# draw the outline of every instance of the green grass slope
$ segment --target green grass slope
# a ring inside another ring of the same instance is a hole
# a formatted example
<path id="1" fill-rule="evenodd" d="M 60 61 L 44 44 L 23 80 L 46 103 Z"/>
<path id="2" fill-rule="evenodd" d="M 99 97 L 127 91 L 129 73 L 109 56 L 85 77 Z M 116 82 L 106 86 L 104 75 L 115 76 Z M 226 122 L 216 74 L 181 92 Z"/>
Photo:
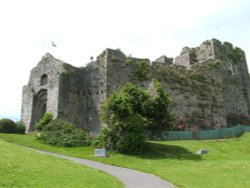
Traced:
<path id="1" fill-rule="evenodd" d="M 29 188 L 27 187 L 46 188 L 52 187 L 54 188 L 59 187 L 61 188 L 65 187 L 70 188 L 84 188 L 82 187 L 90 188 L 111 187 L 115 188 L 124 186 L 114 178 L 102 172 L 80 165 L 74 163 L 67 160 L 61 159 L 54 157 L 42 154 L 19 146 L 0 140 L 0 175 L 1 179 L 0 183 L 0 187 L 22 187 Z"/>
<path id="2" fill-rule="evenodd" d="M 250 133 L 246 133 L 240 138 L 220 140 L 204 141 L 175 141 L 153 142 L 149 142 L 143 152 L 139 155 L 125 155 L 114 153 L 110 153 L 110 158 L 97 158 L 93 157 L 93 149 L 88 147 L 68 148 L 64 148 L 49 146 L 41 143 L 32 135 L 14 135 L 0 134 L 0 137 L 8 141 L 36 148 L 68 155 L 95 160 L 102 162 L 135 169 L 157 175 L 158 176 L 172 183 L 178 187 L 197 188 L 209 188 L 213 187 L 220 188 L 243 188 L 250 187 Z M 202 156 L 194 154 L 200 149 L 208 149 L 209 153 Z"/>

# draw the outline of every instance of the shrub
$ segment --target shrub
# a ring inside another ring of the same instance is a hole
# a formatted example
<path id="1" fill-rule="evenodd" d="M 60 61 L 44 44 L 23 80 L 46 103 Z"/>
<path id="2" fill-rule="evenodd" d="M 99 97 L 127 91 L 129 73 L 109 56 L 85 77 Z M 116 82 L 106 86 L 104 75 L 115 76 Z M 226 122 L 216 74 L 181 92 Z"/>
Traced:
<path id="1" fill-rule="evenodd" d="M 5 133 L 11 133 L 24 134 L 25 132 L 25 126 L 20 122 L 15 123 L 15 122 L 9 119 L 1 119 L 0 122 L 0 132 Z"/>
<path id="2" fill-rule="evenodd" d="M 134 77 L 139 81 L 140 81 L 140 82 L 149 80 L 149 75 L 150 63 L 147 59 L 144 59 L 140 60 L 141 61 L 135 63 L 133 68 L 133 72 L 132 72 Z"/>
<path id="3" fill-rule="evenodd" d="M 113 144 L 113 149 L 119 152 L 124 153 L 137 153 L 141 151 L 144 145 L 145 138 L 144 134 L 145 130 L 145 126 L 146 120 L 136 113 L 135 115 L 130 116 L 127 118 L 122 122 L 120 122 L 120 125 L 115 127 L 114 131 L 118 133 L 114 136 L 113 140 L 114 146 Z"/>
<path id="4" fill-rule="evenodd" d="M 16 133 L 20 134 L 24 134 L 25 132 L 25 128 L 24 124 L 20 121 L 18 122 L 16 122 L 16 126 L 17 130 L 16 128 Z"/>
<path id="5" fill-rule="evenodd" d="M 135 115 L 128 116 L 128 117 L 118 121 L 112 125 L 108 128 L 106 128 L 102 129 L 101 133 L 94 142 L 93 145 L 98 148 L 104 148 L 112 150 L 123 153 L 137 153 L 141 151 L 144 145 L 145 138 L 144 134 L 146 125 L 146 119 L 145 119 L 141 116 L 137 114 L 133 114 Z"/>
<path id="6" fill-rule="evenodd" d="M 58 146 L 71 147 L 89 145 L 90 143 L 90 138 L 88 134 L 82 130 L 75 127 L 75 125 L 69 122 L 64 121 L 59 119 L 54 119 L 56 120 L 51 120 L 49 124 L 44 125 L 42 130 L 40 133 L 38 138 L 44 142 L 45 143 L 52 145 Z"/>
<path id="7" fill-rule="evenodd" d="M 94 140 L 92 143 L 92 147 L 93 146 L 96 148 L 104 148 L 111 149 L 112 147 L 111 139 L 113 136 L 112 137 L 113 133 L 112 130 L 108 128 L 102 128 L 101 131 L 100 135 L 96 138 Z"/>
<path id="8" fill-rule="evenodd" d="M 157 80 L 153 80 L 151 86 L 148 91 L 141 88 L 132 84 L 126 84 L 118 91 L 114 92 L 102 106 L 100 115 L 101 115 L 100 119 L 109 126 L 109 129 L 104 130 L 94 143 L 100 146 L 104 145 L 106 148 L 114 150 L 119 152 L 126 153 L 135 153 L 140 151 L 144 145 L 145 137 L 144 135 L 146 131 L 150 132 L 155 135 L 159 134 L 163 130 L 170 129 L 171 125 L 172 115 L 169 110 L 169 106 L 170 102 L 168 96 L 164 93 L 163 89 L 160 84 Z"/>
<path id="9" fill-rule="evenodd" d="M 164 91 L 162 86 L 161 85 L 157 80 L 153 79 L 152 82 L 151 86 L 149 87 L 148 91 L 150 98 L 149 100 L 144 103 L 143 108 L 143 112 L 144 117 L 146 117 L 148 121 L 147 129 L 153 133 L 155 135 L 160 135 L 161 132 L 168 129 L 171 129 L 173 119 L 173 115 L 170 111 L 169 109 L 169 105 L 171 104 L 169 97 Z"/>
<path id="10" fill-rule="evenodd" d="M 5 133 L 16 133 L 17 128 L 15 122 L 11 121 L 13 120 L 7 119 L 1 119 L 0 122 L 0 132 Z"/>
<path id="11" fill-rule="evenodd" d="M 53 114 L 51 113 L 45 113 L 43 117 L 36 123 L 35 128 L 39 131 L 41 131 L 45 125 L 49 123 L 53 118 Z"/>

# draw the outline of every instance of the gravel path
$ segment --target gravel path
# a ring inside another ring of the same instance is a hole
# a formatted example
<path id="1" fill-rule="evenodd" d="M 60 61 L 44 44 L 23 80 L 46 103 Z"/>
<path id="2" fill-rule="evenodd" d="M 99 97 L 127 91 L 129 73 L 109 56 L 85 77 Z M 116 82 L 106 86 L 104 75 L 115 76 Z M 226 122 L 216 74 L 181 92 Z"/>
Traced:
<path id="1" fill-rule="evenodd" d="M 89 160 L 72 157 L 57 154 L 50 152 L 49 152 L 33 149 L 41 153 L 46 154 L 47 154 L 61 158 L 67 159 L 87 166 L 93 168 L 103 171 L 104 171 L 116 177 L 122 182 L 124 183 L 126 188 L 174 188 L 174 186 L 170 183 L 160 178 L 153 175 L 125 168 L 104 164 L 102 163 Z"/>

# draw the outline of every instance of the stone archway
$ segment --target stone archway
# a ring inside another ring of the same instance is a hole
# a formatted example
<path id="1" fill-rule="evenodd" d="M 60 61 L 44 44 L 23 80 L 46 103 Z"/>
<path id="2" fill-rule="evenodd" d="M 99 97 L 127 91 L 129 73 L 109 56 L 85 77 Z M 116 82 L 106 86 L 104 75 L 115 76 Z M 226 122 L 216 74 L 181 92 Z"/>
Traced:
<path id="1" fill-rule="evenodd" d="M 35 127 L 35 125 L 46 112 L 47 108 L 47 97 L 48 93 L 46 89 L 42 89 L 34 96 L 33 101 L 32 119 L 32 124 L 29 131 L 34 131 Z"/>

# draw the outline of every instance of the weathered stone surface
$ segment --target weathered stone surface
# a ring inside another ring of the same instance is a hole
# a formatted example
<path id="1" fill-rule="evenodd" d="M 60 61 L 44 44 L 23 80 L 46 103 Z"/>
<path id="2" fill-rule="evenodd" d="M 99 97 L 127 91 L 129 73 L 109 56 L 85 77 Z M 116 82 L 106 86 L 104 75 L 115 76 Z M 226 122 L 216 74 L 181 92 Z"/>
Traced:
<path id="1" fill-rule="evenodd" d="M 169 58 L 164 55 L 156 59 L 153 63 L 157 63 L 166 64 L 170 65 L 173 64 L 173 58 Z"/>
<path id="2" fill-rule="evenodd" d="M 21 121 L 23 121 L 26 126 L 27 131 L 34 130 L 34 125 L 42 116 L 46 112 L 52 112 L 56 117 L 58 113 L 59 82 L 60 76 L 64 70 L 63 65 L 64 63 L 54 58 L 54 57 L 47 53 L 43 56 L 41 60 L 35 68 L 31 70 L 30 79 L 28 85 L 24 86 L 23 92 Z M 47 74 L 47 84 L 42 85 L 41 80 L 42 76 Z"/>
<path id="3" fill-rule="evenodd" d="M 222 127 L 226 127 L 228 123 L 226 118 L 230 114 L 241 114 L 248 115 L 250 112 L 250 81 L 244 52 L 240 48 L 235 48 L 229 43 L 223 43 L 214 39 L 212 40 L 203 42 L 199 47 L 195 48 L 186 47 L 182 50 L 181 55 L 175 58 L 175 63 L 165 56 L 159 57 L 151 66 L 149 60 L 130 57 L 126 57 L 120 50 L 115 50 L 107 49 L 97 57 L 96 61 L 92 61 L 85 68 L 77 68 L 56 59 L 51 54 L 46 54 L 31 72 L 29 83 L 23 88 L 22 115 L 22 120 L 25 124 L 28 132 L 34 130 L 34 125 L 45 111 L 53 113 L 55 118 L 57 117 L 75 123 L 77 127 L 82 128 L 94 134 L 98 133 L 100 129 L 100 124 L 98 116 L 101 103 L 106 100 L 111 93 L 127 82 L 131 82 L 145 88 L 149 87 L 152 78 L 158 79 L 162 84 L 165 90 L 170 96 L 174 102 L 171 108 L 175 114 L 177 123 L 179 121 L 191 126 L 195 125 L 205 129 L 207 125 L 212 125 Z"/>

